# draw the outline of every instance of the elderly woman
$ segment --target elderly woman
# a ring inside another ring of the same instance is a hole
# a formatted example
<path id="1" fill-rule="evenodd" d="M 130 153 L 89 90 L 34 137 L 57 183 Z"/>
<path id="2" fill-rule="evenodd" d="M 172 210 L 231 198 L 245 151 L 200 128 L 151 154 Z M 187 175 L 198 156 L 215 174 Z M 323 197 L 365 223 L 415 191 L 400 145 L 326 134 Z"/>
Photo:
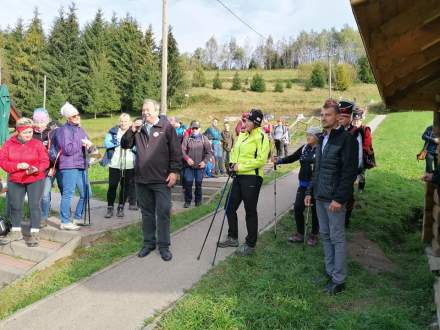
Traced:
<path id="1" fill-rule="evenodd" d="M 315 157 L 315 151 L 321 131 L 320 127 L 311 127 L 307 129 L 307 143 L 296 150 L 293 154 L 277 160 L 277 164 L 285 164 L 299 161 L 300 165 L 299 175 L 298 173 L 299 184 L 294 205 L 294 212 L 297 232 L 287 239 L 293 243 L 300 243 L 307 239 L 307 244 L 310 246 L 315 246 L 318 241 L 319 224 L 316 211 L 316 208 L 313 202 L 311 209 L 312 221 L 312 231 L 308 238 L 305 237 L 304 214 L 305 206 L 304 202 L 306 191 L 311 182 Z"/>
<path id="2" fill-rule="evenodd" d="M 33 138 L 41 141 L 48 151 L 51 145 L 51 141 L 54 131 L 49 125 L 50 119 L 49 115 L 46 109 L 42 108 L 36 108 L 33 113 Z M 50 171 L 49 169 L 46 173 L 41 201 L 41 207 L 42 217 L 40 225 L 40 228 L 47 226 L 47 220 L 49 215 L 51 199 L 51 192 L 53 184 L 55 179 L 57 180 L 58 187 L 62 192 L 62 187 L 61 176 L 59 171 Z M 54 160 L 50 160 L 50 168 L 52 168 L 56 165 Z"/>
<path id="3" fill-rule="evenodd" d="M 105 137 L 104 144 L 106 149 L 106 153 L 102 163 L 104 165 L 109 165 L 109 183 L 107 195 L 107 200 L 108 206 L 105 218 L 111 218 L 114 214 L 114 202 L 115 202 L 118 185 L 120 186 L 119 195 L 119 202 L 117 210 L 117 217 L 124 217 L 124 206 L 130 193 L 131 187 L 129 186 L 133 183 L 134 173 L 134 154 L 132 149 L 125 149 L 121 148 L 120 143 L 122 137 L 132 124 L 130 116 L 126 113 L 122 113 L 119 118 L 119 125 L 111 128 Z"/>
<path id="4" fill-rule="evenodd" d="M 86 133 L 80 126 L 80 115 L 77 109 L 67 101 L 61 109 L 61 114 L 67 119 L 67 123 L 56 130 L 56 142 L 61 153 L 59 159 L 59 169 L 61 172 L 63 189 L 60 208 L 61 230 L 80 230 L 77 224 L 81 223 L 83 213 L 86 199 L 86 189 L 89 189 L 86 177 L 86 152 L 89 151 L 93 144 L 88 138 Z M 70 221 L 70 211 L 71 201 L 75 192 L 75 187 L 79 187 L 80 198 L 76 206 L 73 222 Z"/>
<path id="5" fill-rule="evenodd" d="M 184 197 L 185 201 L 184 208 L 190 207 L 192 199 L 192 190 L 193 182 L 195 182 L 195 206 L 199 206 L 202 201 L 202 184 L 205 168 L 209 160 L 212 156 L 212 151 L 209 139 L 200 133 L 200 123 L 197 121 L 192 121 L 191 128 L 192 132 L 190 136 L 184 137 L 182 144 L 182 149 L 184 164 L 182 172 L 183 177 Z"/>
<path id="6" fill-rule="evenodd" d="M 0 167 L 9 174 L 8 181 L 8 195 L 12 225 L 11 231 L 5 238 L 0 241 L 0 244 L 8 244 L 9 242 L 22 239 L 21 227 L 21 223 L 23 219 L 23 212 L 25 196 L 27 195 L 30 212 L 30 236 L 26 243 L 30 246 L 38 246 L 39 242 L 39 231 L 41 218 L 40 201 L 43 189 L 45 174 L 46 169 L 49 167 L 49 160 L 47 150 L 41 142 L 33 138 L 33 123 L 31 119 L 27 118 L 22 118 L 17 121 L 16 126 L 17 135 L 11 137 L 3 146 L 0 150 Z"/>

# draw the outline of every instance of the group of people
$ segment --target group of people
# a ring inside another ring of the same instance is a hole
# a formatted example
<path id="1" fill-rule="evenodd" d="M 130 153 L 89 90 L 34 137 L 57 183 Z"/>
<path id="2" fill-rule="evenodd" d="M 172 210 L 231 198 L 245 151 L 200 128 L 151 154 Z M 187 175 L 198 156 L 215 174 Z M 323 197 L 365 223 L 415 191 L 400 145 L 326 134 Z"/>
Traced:
<path id="1" fill-rule="evenodd" d="M 325 289 L 332 295 L 344 290 L 347 273 L 345 232 L 354 203 L 354 182 L 358 179 L 360 193 L 365 189 L 365 170 L 375 166 L 370 129 L 362 124 L 365 113 L 354 102 L 327 100 L 321 110 L 321 127 L 310 127 L 307 131 L 307 142 L 290 155 L 284 150 L 284 143 L 289 136 L 281 119 L 270 129 L 261 109 L 253 109 L 243 115 L 235 128 L 237 138 L 227 122 L 221 132 L 218 128 L 218 122 L 215 118 L 203 134 L 200 123 L 194 119 L 187 129 L 176 118 L 160 115 L 160 106 L 155 100 L 147 99 L 143 103 L 141 116 L 133 121 L 128 114 L 121 114 L 118 126 L 111 128 L 105 138 L 106 153 L 100 164 L 109 167 L 108 207 L 106 217 L 113 217 L 117 186 L 121 185 L 116 216 L 122 216 L 126 199 L 134 198 L 133 208 L 139 207 L 142 215 L 143 245 L 137 256 L 145 257 L 157 248 L 164 262 L 172 259 L 170 233 L 171 189 L 177 182 L 179 173 L 184 187 L 185 207 L 189 207 L 192 200 L 192 186 L 195 181 L 195 204 L 199 205 L 202 200 L 201 184 L 209 163 L 215 163 L 215 172 L 220 175 L 225 174 L 234 179 L 225 207 L 228 224 L 227 238 L 219 242 L 219 248 L 237 247 L 237 254 L 243 256 L 251 254 L 256 248 L 258 229 L 257 203 L 263 180 L 263 170 L 270 157 L 277 165 L 300 161 L 299 183 L 294 205 L 296 230 L 288 240 L 294 243 L 306 241 L 311 247 L 318 243 L 318 234 L 324 247 L 326 276 L 330 279 Z M 80 114 L 71 104 L 67 103 L 60 109 L 67 122 L 59 127 L 49 124 L 49 117 L 44 109 L 35 109 L 33 119 L 21 118 L 16 125 L 17 134 L 11 137 L 0 150 L 0 165 L 8 174 L 8 197 L 11 210 L 12 229 L 2 243 L 20 239 L 24 198 L 27 193 L 31 215 L 31 238 L 28 242 L 30 246 L 38 245 L 38 231 L 47 219 L 52 185 L 56 179 L 62 196 L 60 208 L 61 229 L 76 230 L 84 212 L 84 200 L 91 194 L 87 179 L 87 156 L 94 146 L 80 125 Z M 237 210 L 243 201 L 247 234 L 244 244 L 239 243 Z M 304 211 L 309 208 L 313 224 L 311 233 L 305 237 Z M 72 219 L 70 212 L 71 201 L 76 187 L 81 194 Z M 271 154 L 271 143 L 282 146 Z"/>

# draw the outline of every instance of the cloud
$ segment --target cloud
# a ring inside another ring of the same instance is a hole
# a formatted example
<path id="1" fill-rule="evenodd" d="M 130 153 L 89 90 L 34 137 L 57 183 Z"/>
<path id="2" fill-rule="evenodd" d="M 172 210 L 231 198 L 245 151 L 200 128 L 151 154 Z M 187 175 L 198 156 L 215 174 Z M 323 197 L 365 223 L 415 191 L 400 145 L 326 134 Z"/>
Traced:
<path id="1" fill-rule="evenodd" d="M 259 32 L 265 36 L 272 35 L 275 40 L 295 36 L 302 30 L 318 30 L 334 27 L 339 28 L 346 24 L 356 26 L 348 0 L 279 0 L 275 2 L 271 0 L 221 0 Z M 169 0 L 169 24 L 173 26 L 175 36 L 182 51 L 192 51 L 198 47 L 203 47 L 206 41 L 214 34 L 220 42 L 226 42 L 234 36 L 241 45 L 247 40 L 253 45 L 257 45 L 261 38 L 235 18 L 215 0 Z M 102 9 L 106 18 L 110 19 L 114 12 L 119 17 L 124 17 L 128 12 L 139 22 L 143 30 L 151 23 L 157 39 L 161 36 L 162 1 L 158 0 L 139 1 L 135 0 L 76 0 L 77 13 L 81 26 L 92 20 L 98 9 Z M 25 24 L 29 23 L 33 15 L 34 8 L 38 6 L 46 33 L 48 33 L 61 6 L 67 10 L 72 0 L 60 0 L 55 3 L 51 0 L 22 0 L 5 2 L 0 13 L 0 28 L 14 25 L 19 17 L 23 18 Z"/>

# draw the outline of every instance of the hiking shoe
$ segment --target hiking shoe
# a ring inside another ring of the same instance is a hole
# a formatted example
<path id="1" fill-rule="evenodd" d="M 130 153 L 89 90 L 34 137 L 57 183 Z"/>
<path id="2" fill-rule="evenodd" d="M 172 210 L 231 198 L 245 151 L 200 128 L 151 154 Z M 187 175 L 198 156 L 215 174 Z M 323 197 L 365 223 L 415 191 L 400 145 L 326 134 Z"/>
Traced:
<path id="1" fill-rule="evenodd" d="M 190 206 L 190 202 L 185 202 L 183 206 L 185 208 L 189 208 Z"/>
<path id="2" fill-rule="evenodd" d="M 201 205 L 203 203 L 201 202 L 195 202 L 195 206 L 197 207 Z"/>
<path id="3" fill-rule="evenodd" d="M 39 244 L 39 233 L 35 232 L 31 232 L 29 237 L 26 242 L 27 246 L 32 247 L 37 247 Z"/>
<path id="4" fill-rule="evenodd" d="M 326 290 L 329 295 L 335 295 L 339 293 L 340 293 L 345 290 L 345 283 L 341 283 L 339 284 L 335 283 L 332 281 L 326 286 Z"/>
<path id="5" fill-rule="evenodd" d="M 151 252 L 155 250 L 155 247 L 145 246 L 139 251 L 138 256 L 139 258 L 143 258 L 150 254 Z"/>
<path id="6" fill-rule="evenodd" d="M 304 242 L 304 236 L 298 233 L 296 233 L 294 234 L 288 238 L 288 241 L 292 243 L 300 243 Z"/>
<path id="7" fill-rule="evenodd" d="M 255 251 L 255 247 L 251 247 L 244 243 L 235 251 L 235 254 L 239 256 L 246 256 L 250 255 Z"/>
<path id="8" fill-rule="evenodd" d="M 161 258 L 165 261 L 170 261 L 172 258 L 172 254 L 168 248 L 162 248 L 164 249 L 160 249 L 159 252 L 161 256 Z"/>
<path id="9" fill-rule="evenodd" d="M 42 229 L 40 228 L 45 228 L 48 224 L 48 223 L 47 219 L 45 219 L 41 221 L 40 224 L 39 228 Z"/>
<path id="10" fill-rule="evenodd" d="M 123 206 L 122 208 L 121 206 L 117 208 L 117 212 L 116 216 L 122 218 L 120 217 L 124 217 L 124 215 Z"/>
<path id="11" fill-rule="evenodd" d="M 76 231 L 80 230 L 80 227 L 73 223 L 69 222 L 67 223 L 63 223 L 60 225 L 60 229 L 63 230 L 72 231 Z"/>
<path id="12" fill-rule="evenodd" d="M 20 231 L 10 231 L 5 237 L 1 238 L 0 239 L 0 245 L 6 245 L 11 243 L 15 241 L 18 241 L 23 239 L 22 232 Z"/>
<path id="13" fill-rule="evenodd" d="M 128 208 L 129 210 L 136 211 L 139 209 L 137 205 L 135 204 L 131 205 L 131 203 Z"/>
<path id="14" fill-rule="evenodd" d="M 218 243 L 218 247 L 220 248 L 233 247 L 237 247 L 239 246 L 239 242 L 238 239 L 235 239 L 228 236 L 224 241 Z"/>
<path id="15" fill-rule="evenodd" d="M 312 246 L 316 246 L 318 242 L 318 236 L 313 234 L 312 234 L 308 237 L 307 244 L 307 245 Z"/>
<path id="16" fill-rule="evenodd" d="M 113 217 L 114 213 L 114 209 L 113 206 L 108 206 L 107 209 L 107 211 L 105 215 L 104 216 L 105 218 L 109 218 Z"/>

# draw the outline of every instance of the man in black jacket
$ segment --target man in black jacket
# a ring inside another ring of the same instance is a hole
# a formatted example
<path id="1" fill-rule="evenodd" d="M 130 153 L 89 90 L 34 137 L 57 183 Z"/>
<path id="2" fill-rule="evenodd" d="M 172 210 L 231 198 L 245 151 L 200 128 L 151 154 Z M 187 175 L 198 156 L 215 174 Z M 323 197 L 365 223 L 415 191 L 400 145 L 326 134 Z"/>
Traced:
<path id="1" fill-rule="evenodd" d="M 317 214 L 319 220 L 320 234 L 324 249 L 326 274 L 329 279 L 326 289 L 329 294 L 335 294 L 344 290 L 347 273 L 346 264 L 345 214 L 346 210 L 345 206 L 353 192 L 353 185 L 356 178 L 358 165 L 357 151 L 358 145 L 353 136 L 338 125 L 339 109 L 338 103 L 333 100 L 327 100 L 321 111 L 321 122 L 324 132 L 317 147 L 314 172 L 311 185 L 308 190 L 305 200 L 306 207 L 311 205 L 311 198 L 312 190 L 316 203 Z"/>
<path id="2" fill-rule="evenodd" d="M 156 227 L 157 225 L 159 251 L 163 260 L 168 261 L 172 259 L 172 255 L 169 249 L 170 241 L 171 187 L 175 184 L 177 173 L 180 169 L 182 156 L 181 147 L 174 127 L 165 119 L 159 117 L 159 105 L 155 100 L 146 99 L 143 104 L 142 113 L 143 120 L 139 119 L 134 122 L 131 129 L 126 132 L 121 139 L 121 148 L 131 149 L 136 145 L 135 174 L 136 189 L 139 206 L 141 209 L 143 224 L 144 246 L 138 254 L 139 257 L 145 257 L 156 248 Z"/>

